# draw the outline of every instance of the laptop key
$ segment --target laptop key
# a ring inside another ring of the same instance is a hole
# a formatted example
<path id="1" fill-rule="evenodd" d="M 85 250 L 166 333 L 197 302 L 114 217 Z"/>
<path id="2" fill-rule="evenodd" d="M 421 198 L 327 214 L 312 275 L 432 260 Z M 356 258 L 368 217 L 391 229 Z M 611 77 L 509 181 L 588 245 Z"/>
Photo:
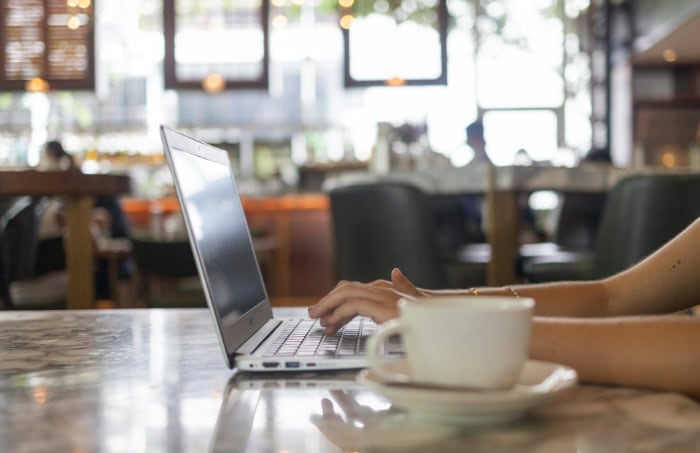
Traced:
<path id="1" fill-rule="evenodd" d="M 358 319 L 351 322 L 336 333 L 332 335 L 325 336 L 317 321 L 309 320 L 302 320 L 286 325 L 277 337 L 265 351 L 264 356 L 280 356 L 284 357 L 297 356 L 346 356 L 358 354 L 363 355 L 367 335 L 376 330 L 376 323 L 362 319 Z"/>

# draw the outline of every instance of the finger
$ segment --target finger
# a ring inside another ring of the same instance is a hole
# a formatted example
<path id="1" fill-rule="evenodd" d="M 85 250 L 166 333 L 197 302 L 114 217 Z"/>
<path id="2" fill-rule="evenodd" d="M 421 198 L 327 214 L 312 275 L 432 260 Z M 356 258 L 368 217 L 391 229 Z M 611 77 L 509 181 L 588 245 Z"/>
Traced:
<path id="1" fill-rule="evenodd" d="M 342 304 L 337 305 L 323 313 L 320 319 L 322 327 L 327 327 L 326 333 L 335 333 L 338 329 L 358 315 L 369 317 L 378 322 L 383 322 L 396 316 L 398 312 L 397 304 L 399 299 L 404 298 L 413 298 L 413 296 L 400 293 L 392 289 L 387 289 L 375 292 L 377 297 L 361 297 L 357 298 L 351 297 L 344 299 Z"/>
<path id="2" fill-rule="evenodd" d="M 336 297 L 336 293 L 337 294 L 341 293 L 346 290 L 344 288 L 352 283 L 351 281 L 340 280 L 330 292 L 319 300 L 316 304 L 309 306 L 308 309 L 310 313 L 312 312 L 314 307 L 321 305 L 324 301 L 330 298 Z"/>
<path id="3" fill-rule="evenodd" d="M 371 307 L 389 304 L 394 305 L 400 296 L 393 289 L 363 288 L 355 288 L 349 287 L 341 293 L 335 294 L 333 299 L 329 298 L 319 307 L 313 307 L 315 311 L 310 311 L 313 315 L 317 315 L 322 320 L 321 325 L 324 326 L 334 325 L 334 327 L 339 327 L 356 315 L 355 311 L 347 308 L 335 314 L 339 307 L 347 306 L 351 306 L 359 303 L 366 302 L 363 308 L 371 313 Z"/>
<path id="4" fill-rule="evenodd" d="M 392 287 L 392 283 L 389 281 L 383 279 L 379 279 L 368 283 L 372 286 L 383 288 L 388 288 Z"/>
<path id="5" fill-rule="evenodd" d="M 333 402 L 329 399 L 327 398 L 323 398 L 321 402 L 322 412 L 323 416 L 326 417 L 335 415 Z"/>
<path id="6" fill-rule="evenodd" d="M 357 300 L 342 305 L 335 309 L 326 319 L 326 334 L 330 333 L 334 333 L 343 325 L 356 316 L 365 316 L 370 318 L 374 321 L 379 324 L 396 317 L 398 313 L 396 306 L 396 300 L 387 301 L 380 303 L 374 301 L 362 300 Z"/>
<path id="7" fill-rule="evenodd" d="M 330 393 L 333 399 L 343 411 L 347 419 L 361 420 L 374 412 L 372 408 L 361 404 L 351 395 L 344 391 L 340 390 L 330 390 Z"/>
<path id="8" fill-rule="evenodd" d="M 343 290 L 342 288 L 351 282 L 340 280 L 335 286 L 327 295 L 323 297 L 314 305 L 310 305 L 307 309 L 310 317 L 315 318 L 319 318 L 322 314 L 321 310 L 318 306 L 323 306 L 325 300 L 336 296 L 335 295 Z"/>
<path id="9" fill-rule="evenodd" d="M 352 315 L 344 318 L 331 320 L 330 315 L 321 319 L 321 324 L 324 328 L 324 334 L 328 335 L 332 335 L 336 333 L 342 327 L 351 321 L 356 315 Z"/>
<path id="10" fill-rule="evenodd" d="M 346 415 L 356 414 L 358 405 L 354 398 L 353 398 L 344 391 L 340 390 L 330 390 L 330 393 L 334 401 L 336 402 Z"/>
<path id="11" fill-rule="evenodd" d="M 374 287 L 367 284 L 353 282 L 342 286 L 338 286 L 316 304 L 309 308 L 309 315 L 313 318 L 319 318 L 334 310 L 339 306 L 345 303 L 349 300 L 369 300 L 380 301 L 385 297 L 386 289 Z"/>
<path id="12" fill-rule="evenodd" d="M 393 268 L 391 275 L 392 279 L 392 283 L 395 289 L 400 292 L 415 296 L 420 295 L 420 292 L 414 284 L 403 274 L 399 268 Z"/>

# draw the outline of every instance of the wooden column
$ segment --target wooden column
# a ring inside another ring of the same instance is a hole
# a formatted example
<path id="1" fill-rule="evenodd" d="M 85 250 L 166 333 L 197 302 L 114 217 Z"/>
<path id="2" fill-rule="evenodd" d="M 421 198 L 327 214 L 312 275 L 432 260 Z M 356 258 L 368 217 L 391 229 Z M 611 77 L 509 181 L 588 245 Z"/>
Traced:
<path id="1" fill-rule="evenodd" d="M 505 190 L 497 188 L 495 177 L 495 169 L 491 167 L 488 174 L 486 199 L 487 203 L 488 233 L 488 239 L 491 246 L 491 260 L 487 269 L 487 285 L 492 286 L 502 286 L 516 282 L 515 258 L 518 251 L 518 243 L 519 219 L 517 207 L 517 192 L 511 189 Z"/>
<path id="2" fill-rule="evenodd" d="M 94 274 L 94 252 L 93 239 L 90 229 L 90 218 L 94 202 L 93 196 L 68 196 L 66 206 L 66 261 L 68 272 L 68 282 L 67 309 L 84 309 L 93 308 L 95 303 Z"/>

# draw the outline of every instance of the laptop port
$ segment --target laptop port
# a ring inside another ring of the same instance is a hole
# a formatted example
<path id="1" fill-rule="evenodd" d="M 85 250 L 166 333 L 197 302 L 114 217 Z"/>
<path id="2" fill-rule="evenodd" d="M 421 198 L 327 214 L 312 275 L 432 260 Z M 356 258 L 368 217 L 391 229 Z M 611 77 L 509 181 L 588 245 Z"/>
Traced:
<path id="1" fill-rule="evenodd" d="M 264 368 L 274 368 L 279 366 L 279 363 L 277 362 L 263 362 L 262 364 Z"/>
<path id="2" fill-rule="evenodd" d="M 315 367 L 316 365 L 317 364 L 313 362 L 309 362 L 305 364 L 308 366 L 306 367 Z"/>
<path id="3" fill-rule="evenodd" d="M 300 366 L 300 362 L 296 361 L 293 361 L 289 362 L 285 362 L 285 367 L 288 368 L 299 368 Z"/>

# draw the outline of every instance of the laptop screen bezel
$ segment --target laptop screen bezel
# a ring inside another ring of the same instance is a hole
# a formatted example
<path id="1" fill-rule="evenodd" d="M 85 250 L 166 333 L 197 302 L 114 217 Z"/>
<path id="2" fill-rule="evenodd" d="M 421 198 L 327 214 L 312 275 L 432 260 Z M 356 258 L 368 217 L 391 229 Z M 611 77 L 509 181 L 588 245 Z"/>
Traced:
<path id="1" fill-rule="evenodd" d="M 166 126 L 161 125 L 161 133 L 166 159 L 171 172 L 181 210 L 184 218 L 190 244 L 192 248 L 199 276 L 202 283 L 207 304 L 216 327 L 217 339 L 224 355 L 227 366 L 232 369 L 235 365 L 234 360 L 236 352 L 242 344 L 272 318 L 272 309 L 262 276 L 259 264 L 256 259 L 257 275 L 263 287 L 264 299 L 233 322 L 225 324 L 213 299 L 210 283 L 208 279 L 198 243 L 194 238 L 190 218 L 187 212 L 187 204 L 181 189 L 178 174 L 173 158 L 174 153 L 181 152 L 225 166 L 232 183 L 237 190 L 237 186 L 231 170 L 228 152 L 210 145 Z M 254 249 L 253 243 L 247 223 L 245 227 L 250 247 Z"/>

